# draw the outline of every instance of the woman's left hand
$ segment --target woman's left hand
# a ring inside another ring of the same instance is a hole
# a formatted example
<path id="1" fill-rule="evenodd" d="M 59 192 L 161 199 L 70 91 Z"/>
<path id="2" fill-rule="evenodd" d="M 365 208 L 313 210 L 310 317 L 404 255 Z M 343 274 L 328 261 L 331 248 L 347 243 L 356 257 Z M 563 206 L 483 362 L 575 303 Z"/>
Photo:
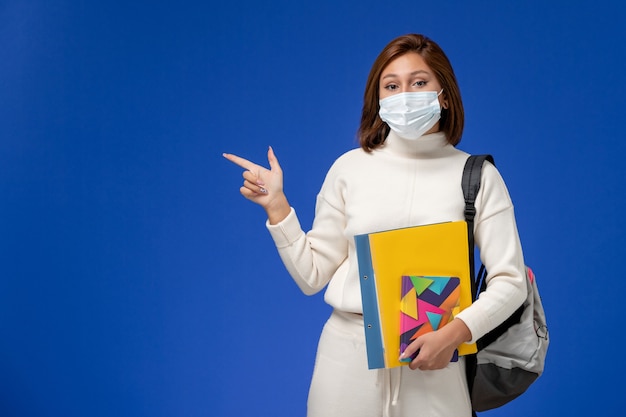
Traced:
<path id="1" fill-rule="evenodd" d="M 412 369 L 429 370 L 435 370 L 445 368 L 450 362 L 455 351 L 461 343 L 471 340 L 471 333 L 469 329 L 461 319 L 455 319 L 439 330 L 427 333 L 419 337 L 410 344 L 399 359 L 410 357 L 416 352 L 420 351 L 408 366 Z"/>

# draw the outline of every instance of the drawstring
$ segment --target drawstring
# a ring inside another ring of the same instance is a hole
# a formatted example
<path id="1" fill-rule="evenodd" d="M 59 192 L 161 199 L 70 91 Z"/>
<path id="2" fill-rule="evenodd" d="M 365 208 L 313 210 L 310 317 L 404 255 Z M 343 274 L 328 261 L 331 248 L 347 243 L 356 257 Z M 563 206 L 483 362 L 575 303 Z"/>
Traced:
<path id="1" fill-rule="evenodd" d="M 397 367 L 395 368 L 378 369 L 377 384 L 378 385 L 382 384 L 383 392 L 383 417 L 391 417 L 391 408 L 396 406 L 398 401 L 400 389 L 402 367 Z"/>
<path id="2" fill-rule="evenodd" d="M 390 369 L 391 373 L 390 377 L 391 376 L 390 380 L 391 384 L 391 399 L 392 397 L 391 406 L 394 407 L 397 405 L 400 390 L 401 378 L 402 366 L 397 368 Z"/>

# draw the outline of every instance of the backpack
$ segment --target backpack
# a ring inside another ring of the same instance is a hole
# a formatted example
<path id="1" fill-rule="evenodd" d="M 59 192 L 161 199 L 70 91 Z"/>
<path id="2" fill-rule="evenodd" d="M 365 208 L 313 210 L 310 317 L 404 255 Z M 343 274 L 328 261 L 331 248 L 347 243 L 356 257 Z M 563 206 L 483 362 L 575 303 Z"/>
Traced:
<path id="1" fill-rule="evenodd" d="M 474 416 L 476 411 L 484 411 L 499 407 L 518 397 L 543 373 L 549 340 L 546 318 L 534 274 L 530 268 L 526 267 L 527 289 L 527 297 L 523 304 L 503 323 L 477 341 L 478 353 L 466 356 L 468 385 Z M 479 294 L 486 289 L 486 280 L 487 272 L 483 264 L 480 268 L 479 273 L 475 276 L 474 261 L 474 241 L 473 234 L 475 210 L 474 204 L 480 187 L 481 172 L 485 159 L 494 164 L 492 155 L 473 155 L 468 158 L 463 172 L 462 187 L 465 200 L 465 217 L 468 225 L 470 268 L 472 279 L 472 292 L 473 300 L 477 299 Z"/>

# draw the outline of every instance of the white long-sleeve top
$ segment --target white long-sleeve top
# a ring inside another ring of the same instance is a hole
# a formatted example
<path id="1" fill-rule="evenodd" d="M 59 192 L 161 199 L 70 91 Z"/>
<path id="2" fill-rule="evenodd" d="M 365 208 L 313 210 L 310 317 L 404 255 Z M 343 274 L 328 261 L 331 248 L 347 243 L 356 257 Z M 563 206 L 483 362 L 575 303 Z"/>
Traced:
<path id="1" fill-rule="evenodd" d="M 444 134 L 440 132 L 424 136 L 416 140 L 405 140 L 392 132 L 381 147 L 368 154 L 360 148 L 349 151 L 338 158 L 329 170 L 317 198 L 315 216 L 311 230 L 307 234 L 303 231 L 294 209 L 281 223 L 267 226 L 288 271 L 303 292 L 312 295 L 327 287 L 324 298 L 327 303 L 337 310 L 362 314 L 362 306 L 357 258 L 354 239 L 355 235 L 405 227 L 451 221 L 464 220 L 464 200 L 461 187 L 462 172 L 468 155 L 448 143 Z M 481 259 L 489 272 L 487 289 L 476 302 L 457 315 L 470 328 L 473 343 L 507 318 L 522 304 L 526 294 L 525 267 L 512 204 L 506 185 L 495 167 L 487 162 L 483 168 L 480 191 L 476 201 L 475 242 L 480 249 Z"/>

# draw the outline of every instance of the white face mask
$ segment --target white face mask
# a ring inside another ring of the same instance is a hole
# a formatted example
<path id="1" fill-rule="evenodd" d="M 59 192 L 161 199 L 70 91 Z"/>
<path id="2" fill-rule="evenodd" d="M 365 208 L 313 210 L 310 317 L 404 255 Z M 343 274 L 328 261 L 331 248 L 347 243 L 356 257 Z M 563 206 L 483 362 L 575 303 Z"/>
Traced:
<path id="1" fill-rule="evenodd" d="M 379 113 L 382 120 L 388 124 L 391 129 L 404 139 L 417 139 L 430 129 L 440 120 L 441 110 L 438 98 L 443 89 L 438 93 L 435 91 L 411 92 L 399 93 L 383 99 L 379 101 L 380 108 Z"/>

